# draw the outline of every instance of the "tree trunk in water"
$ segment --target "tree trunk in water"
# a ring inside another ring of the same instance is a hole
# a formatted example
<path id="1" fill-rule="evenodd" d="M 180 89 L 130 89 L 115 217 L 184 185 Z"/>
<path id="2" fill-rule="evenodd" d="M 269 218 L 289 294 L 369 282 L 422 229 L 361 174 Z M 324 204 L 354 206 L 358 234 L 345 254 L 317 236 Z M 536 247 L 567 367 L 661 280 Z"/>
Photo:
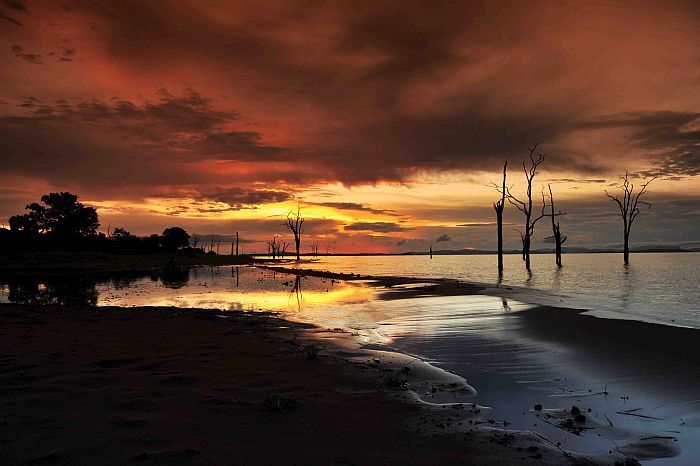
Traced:
<path id="1" fill-rule="evenodd" d="M 526 236 L 523 242 L 523 253 L 525 260 L 526 266 L 526 270 L 530 271 L 531 270 L 530 259 L 530 240 L 529 236 Z"/>
<path id="2" fill-rule="evenodd" d="M 507 169 L 507 159 L 504 163 L 501 193 L 501 200 L 494 205 L 496 211 L 497 217 L 498 243 L 498 268 L 499 280 L 503 275 L 504 268 L 503 263 L 503 214 L 505 207 L 507 189 L 506 185 Z"/>
<path id="3" fill-rule="evenodd" d="M 498 250 L 498 270 L 499 276 L 503 276 L 503 241 L 502 220 L 503 216 L 502 211 L 497 211 L 497 216 Z"/>
<path id="4" fill-rule="evenodd" d="M 625 231 L 624 240 L 624 262 L 625 264 L 629 264 L 629 233 Z"/>
<path id="5" fill-rule="evenodd" d="M 295 236 L 296 254 L 296 260 L 299 261 L 300 261 L 300 239 L 296 234 Z"/>
<path id="6" fill-rule="evenodd" d="M 561 235 L 559 234 L 555 237 L 556 245 L 556 262 L 557 266 L 561 267 L 562 266 L 562 262 L 561 258 L 562 250 Z"/>

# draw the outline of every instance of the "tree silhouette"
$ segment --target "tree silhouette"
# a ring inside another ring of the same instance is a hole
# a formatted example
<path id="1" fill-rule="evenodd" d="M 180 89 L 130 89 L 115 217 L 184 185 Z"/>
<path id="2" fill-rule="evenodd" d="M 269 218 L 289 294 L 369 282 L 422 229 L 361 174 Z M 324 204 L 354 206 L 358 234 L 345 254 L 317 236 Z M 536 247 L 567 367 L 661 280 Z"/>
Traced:
<path id="1" fill-rule="evenodd" d="M 166 251 L 173 252 L 181 248 L 189 246 L 190 235 L 183 229 L 179 227 L 171 227 L 164 230 L 161 237 L 163 247 Z"/>
<path id="2" fill-rule="evenodd" d="M 75 240 L 95 236 L 99 225 L 98 215 L 94 208 L 85 206 L 78 201 L 78 195 L 67 192 L 49 193 L 41 197 L 41 203 L 32 203 L 26 206 L 29 213 L 10 217 L 10 227 L 14 231 L 31 236 L 43 234 L 53 239 L 60 240 Z"/>
<path id="3" fill-rule="evenodd" d="M 272 240 L 268 240 L 267 242 L 268 248 L 268 254 L 271 255 L 272 260 L 275 260 L 278 254 L 279 254 L 279 250 L 281 245 L 277 242 L 277 238 L 275 235 Z"/>
<path id="4" fill-rule="evenodd" d="M 290 245 L 288 242 L 284 241 L 282 241 L 280 245 L 279 252 L 281 260 L 282 258 L 283 260 L 285 256 Z"/>
<path id="5" fill-rule="evenodd" d="M 116 227 L 109 237 L 117 241 L 122 241 L 133 240 L 137 237 L 135 236 L 125 229 Z"/>
<path id="6" fill-rule="evenodd" d="M 36 237 L 41 233 L 38 219 L 35 217 L 34 212 L 27 213 L 29 214 L 16 215 L 9 218 L 10 230 L 15 233 L 27 237 Z"/>
<path id="7" fill-rule="evenodd" d="M 651 204 L 641 200 L 642 196 L 646 194 L 648 185 L 656 178 L 652 178 L 641 185 L 637 193 L 634 192 L 635 186 L 629 181 L 629 173 L 626 171 L 624 175 L 620 177 L 620 183 L 617 187 L 622 189 L 622 199 L 617 196 L 612 195 L 605 189 L 605 194 L 614 202 L 618 205 L 620 216 L 623 222 L 624 254 L 624 263 L 629 264 L 629 237 L 633 223 L 641 211 L 639 207 L 640 204 L 651 208 Z"/>
<path id="8" fill-rule="evenodd" d="M 502 185 L 500 192 L 501 192 L 501 199 L 494 203 L 493 206 L 496 213 L 497 221 L 498 247 L 498 270 L 499 276 L 503 276 L 503 213 L 505 205 L 506 193 L 507 189 L 506 184 L 507 160 L 504 163 Z"/>
<path id="9" fill-rule="evenodd" d="M 303 224 L 305 220 L 300 213 L 300 207 L 298 204 L 296 212 L 290 211 L 287 216 L 286 226 L 292 231 L 294 238 L 296 250 L 296 260 L 299 261 L 300 259 L 300 242 L 301 236 L 303 232 Z"/>
<path id="10" fill-rule="evenodd" d="M 543 204 L 541 214 L 537 217 L 533 218 L 533 210 L 532 187 L 533 180 L 539 172 L 539 167 L 544 161 L 545 155 L 541 153 L 535 153 L 540 143 L 536 143 L 529 150 L 529 157 L 530 163 L 528 167 L 524 160 L 522 164 L 526 179 L 527 184 L 526 191 L 526 200 L 520 200 L 512 194 L 510 187 L 497 187 L 498 191 L 504 193 L 509 202 L 524 214 L 525 220 L 523 230 L 515 229 L 520 235 L 523 248 L 522 251 L 523 260 L 525 261 L 527 270 L 531 271 L 530 253 L 531 239 L 534 234 L 535 223 L 546 216 L 545 209 L 546 205 L 544 197 L 544 192 L 542 192 Z"/>
<path id="11" fill-rule="evenodd" d="M 562 267 L 562 246 L 568 237 L 561 235 L 560 225 L 557 219 L 557 216 L 566 215 L 560 211 L 555 214 L 555 205 L 551 185 L 548 185 L 550 202 L 550 216 L 552 225 L 553 235 L 552 237 L 555 241 L 555 259 L 557 266 Z"/>

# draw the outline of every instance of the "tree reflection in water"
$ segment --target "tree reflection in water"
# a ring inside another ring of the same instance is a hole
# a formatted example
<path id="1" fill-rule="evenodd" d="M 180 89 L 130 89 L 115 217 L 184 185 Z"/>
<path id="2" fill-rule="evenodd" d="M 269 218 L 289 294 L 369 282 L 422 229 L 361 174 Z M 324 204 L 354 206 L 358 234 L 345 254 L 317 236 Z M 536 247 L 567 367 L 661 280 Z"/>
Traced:
<path id="1" fill-rule="evenodd" d="M 138 280 L 148 276 L 152 281 L 161 281 L 165 287 L 175 289 L 183 287 L 190 281 L 190 270 L 186 268 L 177 268 L 173 267 L 156 271 L 144 272 L 136 272 L 64 273 L 60 274 L 50 273 L 14 273 L 0 274 L 0 287 L 3 291 L 0 300 L 18 304 L 43 305 L 85 305 L 92 306 L 97 304 L 99 295 L 97 285 L 105 285 L 119 289 L 130 287 Z"/>

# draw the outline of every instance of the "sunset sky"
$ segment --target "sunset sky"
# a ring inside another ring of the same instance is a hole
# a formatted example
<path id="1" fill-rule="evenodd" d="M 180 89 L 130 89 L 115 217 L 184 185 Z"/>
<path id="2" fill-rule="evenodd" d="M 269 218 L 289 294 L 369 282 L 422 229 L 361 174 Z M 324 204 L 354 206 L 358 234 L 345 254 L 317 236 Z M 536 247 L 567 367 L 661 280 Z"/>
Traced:
<path id="1" fill-rule="evenodd" d="M 650 187 L 651 210 L 638 218 L 632 243 L 700 245 L 700 3 L 696 1 L 461 2 L 171 1 L 58 1 L 0 0 L 0 224 L 49 191 L 66 190 L 79 194 L 84 203 L 97 207 L 103 228 L 123 227 L 136 234 L 149 234 L 175 224 L 200 235 L 240 233 L 246 242 L 288 234 L 282 224 L 287 212 L 299 203 L 306 218 L 306 244 L 338 252 L 395 252 L 434 249 L 495 248 L 493 202 L 499 197 L 488 182 L 499 182 L 504 159 L 509 161 L 509 181 L 517 195 L 524 191 L 521 162 L 534 142 L 548 155 L 534 186 L 550 185 L 567 215 L 560 220 L 570 246 L 609 246 L 621 242 L 621 226 L 604 191 L 625 169 L 641 177 L 659 177 Z M 506 243 L 515 248 L 521 216 L 515 208 L 506 208 Z M 551 232 L 544 221 L 534 234 L 537 248 Z M 245 245 L 262 251 L 262 242 Z"/>

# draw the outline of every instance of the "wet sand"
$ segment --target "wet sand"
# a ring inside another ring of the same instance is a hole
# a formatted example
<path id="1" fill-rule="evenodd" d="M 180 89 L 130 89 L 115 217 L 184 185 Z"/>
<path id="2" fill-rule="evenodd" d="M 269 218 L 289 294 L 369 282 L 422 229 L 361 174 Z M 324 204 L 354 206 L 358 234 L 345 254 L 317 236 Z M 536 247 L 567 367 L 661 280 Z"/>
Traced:
<path id="1" fill-rule="evenodd" d="M 491 408 L 489 416 L 498 426 L 521 430 L 536 430 L 569 450 L 594 455 L 611 450 L 622 451 L 655 464 L 696 465 L 700 429 L 699 367 L 696 354 L 692 349 L 699 333 L 695 330 L 626 321 L 611 321 L 590 316 L 574 310 L 537 307 L 518 309 L 514 307 L 500 314 L 484 310 L 467 316 L 469 305 L 484 309 L 490 304 L 482 296 L 473 300 L 432 297 L 423 299 L 395 300 L 386 304 L 401 307 L 404 313 L 385 323 L 379 330 L 391 339 L 390 346 L 431 361 L 438 366 L 462 375 L 478 392 L 473 401 Z M 574 405 L 586 416 L 582 423 L 567 423 Z M 419 390 L 430 401 L 455 401 L 452 395 L 433 396 L 428 390 Z M 425 325 L 438 323 L 442 326 L 425 331 Z M 540 404 L 544 410 L 538 412 L 532 408 Z"/>
<path id="2" fill-rule="evenodd" d="M 50 320 L 58 335 L 70 336 L 74 343 L 86 337 L 79 322 L 87 321 L 100 333 L 123 342 L 98 350 L 118 353 L 90 362 L 71 348 L 70 340 L 61 341 L 67 356 L 59 362 L 79 373 L 85 364 L 98 365 L 99 378 L 108 376 L 99 365 L 101 360 L 138 360 L 153 356 L 144 344 L 131 349 L 132 332 L 171 355 L 188 383 L 165 388 L 148 372 L 132 371 L 145 364 L 119 364 L 120 378 L 97 387 L 106 399 L 120 396 L 110 386 L 126 381 L 133 397 L 140 391 L 134 380 L 155 382 L 156 387 L 144 385 L 144 392 L 159 394 L 155 399 L 175 397 L 169 391 L 181 395 L 190 415 L 196 417 L 199 392 L 217 392 L 221 379 L 232 394 L 257 385 L 261 395 L 229 396 L 246 400 L 258 409 L 299 413 L 332 397 L 338 419 L 348 418 L 342 409 L 377 412 L 382 421 L 378 426 L 370 412 L 341 428 L 308 412 L 298 419 L 295 448 L 317 435 L 315 425 L 367 445 L 381 445 L 363 436 L 386 437 L 400 451 L 403 440 L 418 444 L 411 457 L 384 451 L 380 456 L 343 449 L 342 442 L 327 442 L 334 451 L 349 451 L 346 461 L 356 464 L 470 462 L 541 460 L 554 464 L 573 462 L 612 464 L 628 457 L 655 458 L 653 464 L 694 464 L 700 432 L 698 358 L 692 347 L 699 331 L 652 324 L 595 318 L 579 310 L 529 305 L 507 297 L 508 289 L 498 289 L 502 295 L 490 296 L 484 287 L 450 280 L 422 280 L 391 277 L 363 277 L 267 267 L 258 268 L 194 269 L 186 274 L 158 274 L 90 288 L 94 300 L 75 301 L 65 298 L 74 292 L 48 279 L 10 289 L 9 298 L 20 298 L 32 305 L 1 307 L 16 314 L 20 327 L 6 327 L 16 343 L 35 342 L 35 354 L 45 353 L 40 368 L 50 359 L 55 337 L 20 319 L 23 310 Z M 122 446 L 143 460 L 179 449 L 169 444 L 169 430 L 155 426 L 146 432 L 167 446 L 136 452 L 126 442 Z M 294 324 L 262 313 L 243 313 L 240 309 L 277 309 Z M 22 345 L 6 343 L 10 363 L 5 375 L 19 370 L 12 352 Z M 307 460 L 295 459 L 291 463 L 332 463 L 335 457 L 312 455 Z M 231 422 L 241 423 L 254 414 L 232 410 Z M 226 332 L 212 334 L 200 321 L 215 323 Z M 185 319 L 192 328 L 189 335 L 171 321 Z M 294 399 L 293 410 L 274 408 L 286 398 Z M 308 345 L 319 352 L 317 359 L 308 359 L 303 349 Z M 147 304 L 180 308 L 115 308 Z M 48 295 L 47 299 L 26 298 L 29 290 Z M 190 460 L 219 463 L 216 452 L 210 460 L 198 455 Z M 70 304 L 62 307 L 36 307 L 37 302 Z M 308 322 L 345 331 L 328 331 L 299 322 Z M 261 464 L 283 459 L 280 455 L 260 458 Z M 280 434 L 266 427 L 256 432 L 262 436 Z M 582 410 L 585 420 L 577 422 L 572 407 Z M 199 421 L 190 428 L 207 431 L 207 422 Z M 227 421 L 221 418 L 211 426 L 221 430 Z M 79 302 L 98 304 L 98 309 L 75 305 Z M 195 346 L 179 348 L 180 341 L 192 341 Z M 8 380 L 22 380 L 23 368 Z M 451 452 L 434 450 L 434 441 Z M 209 305 L 225 311 L 195 309 Z M 214 432 L 205 435 L 226 442 Z M 239 451 L 238 445 L 218 447 Z M 204 405 L 201 416 L 212 416 Z M 578 456 L 564 456 L 563 451 L 576 452 Z M 63 389 L 67 382 L 55 379 Z M 177 409 L 169 404 L 166 413 Z M 182 431 L 172 438 L 184 438 Z"/>
<path id="3" fill-rule="evenodd" d="M 474 464 L 591 464 L 587 461 L 566 455 L 537 436 L 477 428 L 470 423 L 476 416 L 471 405 L 428 406 L 411 399 L 404 387 L 417 373 L 423 383 L 426 373 L 406 368 L 405 356 L 372 354 L 354 350 L 349 335 L 332 333 L 266 315 L 162 308 L 112 308 L 0 305 L 0 455 L 6 464 Z M 402 370 L 388 360 L 397 357 Z"/>
<path id="4" fill-rule="evenodd" d="M 374 277 L 381 314 L 373 331 L 385 337 L 388 346 L 422 358 L 464 377 L 479 393 L 471 400 L 490 407 L 489 416 L 496 426 L 522 430 L 535 430 L 569 450 L 596 456 L 611 451 L 620 451 L 657 465 L 694 465 L 700 455 L 700 356 L 695 348 L 700 331 L 651 323 L 597 317 L 584 310 L 523 304 L 521 293 L 446 280 L 432 280 Z M 435 395 L 417 385 L 416 389 L 429 401 L 466 400 L 452 395 Z M 572 407 L 583 410 L 586 420 L 582 423 L 570 423 Z M 297 270 L 292 273 L 325 277 L 326 272 Z M 349 278 L 343 274 L 330 274 L 338 279 Z M 544 407 L 539 413 L 532 408 L 538 404 Z"/>

